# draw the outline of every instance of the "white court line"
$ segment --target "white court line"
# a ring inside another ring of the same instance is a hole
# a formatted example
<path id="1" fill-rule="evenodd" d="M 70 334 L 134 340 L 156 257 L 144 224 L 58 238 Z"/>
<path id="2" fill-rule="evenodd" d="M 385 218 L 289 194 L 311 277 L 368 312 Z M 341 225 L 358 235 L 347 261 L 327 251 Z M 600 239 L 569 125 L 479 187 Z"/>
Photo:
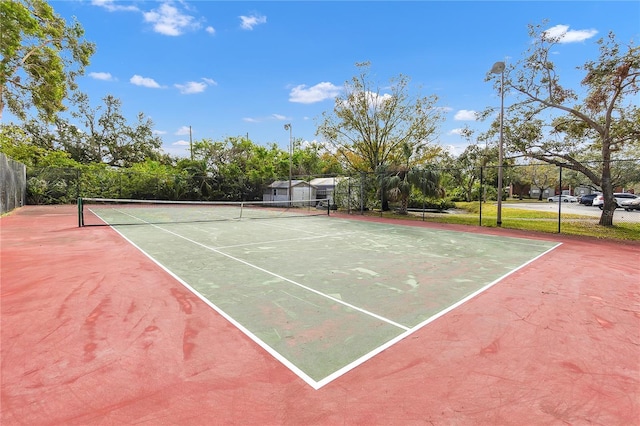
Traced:
<path id="1" fill-rule="evenodd" d="M 467 241 L 471 239 L 479 241 L 490 239 L 496 239 L 524 246 L 532 246 L 537 247 L 540 245 L 533 242 L 538 240 L 533 240 L 520 237 L 505 237 L 500 235 L 482 234 L 474 234 L 470 232 L 451 230 L 447 230 L 431 228 L 420 228 L 419 229 L 440 234 L 444 233 L 457 235 L 465 241 Z M 397 228 L 388 226 L 388 225 L 377 222 L 362 222 L 364 223 L 377 225 L 382 228 L 375 232 L 367 231 L 354 231 L 354 233 L 358 232 L 364 234 L 368 234 L 381 239 L 379 232 L 395 229 Z M 395 235 L 393 234 L 383 236 L 387 240 L 398 240 L 406 236 L 403 234 Z M 411 228 L 413 225 L 397 224 L 396 227 Z M 354 219 L 335 218 L 332 220 L 351 221 Z M 453 239 L 448 242 L 455 243 L 459 243 L 460 241 Z"/>
<path id="2" fill-rule="evenodd" d="M 236 257 L 223 252 L 213 247 L 211 247 L 169 230 L 124 212 L 120 212 L 156 228 L 175 236 L 183 239 L 191 243 L 221 255 L 230 259 L 287 282 L 299 287 L 354 310 L 358 311 L 386 323 L 404 330 L 410 330 L 405 326 L 387 318 L 351 304 L 302 284 L 281 275 L 268 270 Z"/>
<path id="3" fill-rule="evenodd" d="M 235 245 L 217 246 L 216 249 L 240 248 L 245 247 L 251 246 L 262 245 L 275 244 L 285 242 L 295 242 L 312 240 L 323 239 L 340 238 L 358 233 L 358 230 L 353 232 L 349 232 L 330 234 L 320 234 L 314 233 L 317 235 L 306 237 L 299 237 L 295 238 L 274 240 L 257 242 L 237 244 Z M 290 231 L 293 229 L 297 231 L 295 228 L 290 228 L 282 227 L 282 228 Z"/>
<path id="4" fill-rule="evenodd" d="M 316 390 L 320 388 L 317 381 L 312 378 L 290 361 L 268 345 L 223 310 L 209 300 L 192 287 L 180 277 L 174 273 L 144 250 L 134 242 L 113 226 L 109 225 L 112 229 L 154 263 L 190 291 L 197 297 L 214 310 L 253 341 L 254 342 L 309 385 Z M 108 224 L 98 213 L 92 212 L 106 224 Z"/>
<path id="5" fill-rule="evenodd" d="M 449 312 L 453 310 L 487 290 L 510 275 L 526 266 L 560 246 L 563 243 L 559 243 L 539 255 L 507 273 L 455 303 L 437 313 L 415 326 L 385 343 L 377 348 L 338 370 L 321 380 L 317 382 L 318 389 L 358 366 L 410 335 Z"/>
<path id="6" fill-rule="evenodd" d="M 121 212 L 136 219 L 202 247 L 286 281 L 344 305 L 398 327 L 405 331 L 389 341 L 332 373 L 319 381 L 314 380 L 298 367 L 272 348 L 210 301 L 178 276 L 169 270 L 132 241 L 111 225 L 114 230 L 151 260 L 240 330 L 252 340 L 297 375 L 309 385 L 316 390 L 335 380 L 385 350 L 439 318 L 489 289 L 510 275 L 521 269 L 560 246 L 563 243 L 559 243 L 481 288 L 411 328 L 401 325 L 339 300 L 281 276 L 212 248 L 150 223 L 127 213 Z M 94 212 L 100 219 L 104 221 L 99 215 Z"/>
<path id="7" fill-rule="evenodd" d="M 221 255 L 235 261 L 282 280 L 325 298 L 352 309 L 404 330 L 409 330 L 409 328 L 389 319 L 351 304 L 302 284 L 278 274 L 221 251 L 213 247 L 208 246 L 179 234 L 156 225 L 150 223 L 150 225 L 175 236 L 183 239 L 196 245 Z"/>

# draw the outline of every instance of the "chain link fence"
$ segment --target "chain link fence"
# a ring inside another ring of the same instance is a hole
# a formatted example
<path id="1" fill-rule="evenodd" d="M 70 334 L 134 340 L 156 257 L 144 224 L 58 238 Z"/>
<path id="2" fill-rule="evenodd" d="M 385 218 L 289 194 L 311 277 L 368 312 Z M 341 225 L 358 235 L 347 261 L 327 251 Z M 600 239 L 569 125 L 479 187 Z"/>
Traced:
<path id="1" fill-rule="evenodd" d="M 428 179 L 416 180 L 421 184 L 411 184 L 405 193 L 397 188 L 385 188 L 385 184 L 411 181 L 410 172 L 361 173 L 343 178 L 336 187 L 336 200 L 339 208 L 351 214 L 376 214 L 381 216 L 387 212 L 406 214 L 426 220 L 436 221 L 448 215 L 457 215 L 467 217 L 471 223 L 481 226 L 508 226 L 527 221 L 538 221 L 541 229 L 560 232 L 563 224 L 577 223 L 598 225 L 602 214 L 602 201 L 595 198 L 602 193 L 600 189 L 592 184 L 585 175 L 565 167 L 546 164 L 510 165 L 503 166 L 502 197 L 498 203 L 498 166 L 472 166 L 465 168 L 442 168 L 411 172 L 424 173 L 429 172 L 438 176 L 438 186 L 447 190 L 435 195 L 427 189 Z M 614 193 L 640 194 L 640 159 L 614 161 L 610 163 L 612 181 L 627 184 L 614 184 Z M 640 224 L 640 206 L 620 206 L 613 213 L 613 223 Z M 598 176 L 601 172 L 602 163 L 584 163 Z"/>
<path id="2" fill-rule="evenodd" d="M 26 168 L 24 164 L 15 161 L 11 159 L 4 154 L 0 152 L 0 209 L 3 214 L 12 210 L 25 204 L 27 191 Z"/>
<path id="3" fill-rule="evenodd" d="M 564 167 L 546 164 L 503 166 L 503 196 L 498 203 L 498 166 L 478 166 L 370 173 L 359 173 L 337 176 L 290 176 L 273 179 L 240 175 L 236 176 L 200 175 L 183 171 L 175 173 L 138 173 L 133 171 L 93 166 L 72 169 L 54 168 L 29 169 L 27 173 L 27 204 L 73 203 L 80 197 L 162 200 L 241 201 L 265 200 L 287 189 L 290 178 L 295 186 L 305 182 L 314 188 L 312 199 L 325 199 L 335 209 L 352 214 L 377 214 L 396 213 L 410 215 L 415 219 L 436 221 L 446 216 L 455 215 L 468 219 L 468 223 L 484 226 L 509 226 L 524 221 L 538 221 L 550 231 L 561 232 L 562 225 L 573 222 L 597 224 L 603 212 L 591 203 L 600 192 L 584 175 Z M 621 193 L 640 193 L 640 159 L 611 162 L 612 178 L 613 182 L 629 182 L 625 185 L 614 185 L 614 191 Z M 614 211 L 614 223 L 640 223 L 640 210 L 627 210 L 619 208 Z M 590 165 L 597 175 L 599 165 L 595 163 Z M 280 187 L 273 186 L 279 180 Z"/>

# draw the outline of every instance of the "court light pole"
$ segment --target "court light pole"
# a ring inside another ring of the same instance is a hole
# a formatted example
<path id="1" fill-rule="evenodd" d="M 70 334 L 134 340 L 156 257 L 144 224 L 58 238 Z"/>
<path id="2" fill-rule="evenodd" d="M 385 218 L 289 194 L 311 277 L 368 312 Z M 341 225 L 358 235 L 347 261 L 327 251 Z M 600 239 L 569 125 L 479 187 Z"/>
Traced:
<path id="1" fill-rule="evenodd" d="M 193 160 L 193 151 L 192 134 L 192 128 L 190 124 L 189 129 L 190 142 L 189 140 L 190 145 L 190 158 L 192 162 Z"/>
<path id="2" fill-rule="evenodd" d="M 504 78 L 505 62 L 495 62 L 490 72 L 493 74 L 501 74 L 501 79 L 500 92 L 501 96 L 500 117 L 499 143 L 498 186 L 497 193 L 498 191 L 497 204 L 497 226 L 501 227 L 502 222 L 501 217 L 502 210 L 503 174 L 503 127 L 504 105 Z"/>
<path id="3" fill-rule="evenodd" d="M 292 193 L 291 195 L 292 187 L 292 154 L 293 156 L 292 149 L 292 127 L 290 123 L 284 125 L 284 129 L 289 131 L 289 175 L 288 198 L 290 203 L 292 200 Z"/>

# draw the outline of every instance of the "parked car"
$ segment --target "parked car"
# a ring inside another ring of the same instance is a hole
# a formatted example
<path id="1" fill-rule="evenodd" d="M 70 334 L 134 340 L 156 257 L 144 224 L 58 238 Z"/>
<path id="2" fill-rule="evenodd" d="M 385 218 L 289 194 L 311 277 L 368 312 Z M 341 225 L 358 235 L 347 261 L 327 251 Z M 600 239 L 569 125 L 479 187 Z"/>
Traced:
<path id="1" fill-rule="evenodd" d="M 637 195 L 629 193 L 613 193 L 616 204 L 616 208 L 624 207 L 623 204 L 626 200 L 628 202 L 636 199 L 639 197 Z M 602 211 L 604 203 L 604 199 L 602 193 L 593 199 L 592 205 L 599 207 Z"/>
<path id="2" fill-rule="evenodd" d="M 596 206 L 601 208 L 602 210 L 602 206 L 604 202 L 603 196 L 602 194 L 598 194 L 592 201 L 592 206 Z"/>
<path id="3" fill-rule="evenodd" d="M 559 202 L 560 198 L 562 199 L 562 202 L 576 202 L 578 201 L 577 197 L 572 196 L 568 195 L 556 195 L 548 198 L 548 202 Z"/>
<path id="4" fill-rule="evenodd" d="M 636 197 L 635 199 L 622 199 L 619 205 L 627 211 L 638 210 L 640 210 L 640 197 Z"/>
<path id="5" fill-rule="evenodd" d="M 596 197 L 600 194 L 597 193 L 594 193 L 590 194 L 585 194 L 579 197 L 578 201 L 579 203 L 587 206 L 591 206 L 595 197 Z"/>

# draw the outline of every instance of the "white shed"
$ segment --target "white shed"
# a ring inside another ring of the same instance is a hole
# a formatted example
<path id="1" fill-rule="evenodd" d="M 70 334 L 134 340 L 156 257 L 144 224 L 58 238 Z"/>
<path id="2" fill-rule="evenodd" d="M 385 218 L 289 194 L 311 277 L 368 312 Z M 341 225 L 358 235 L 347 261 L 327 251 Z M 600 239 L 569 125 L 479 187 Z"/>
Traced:
<path id="1" fill-rule="evenodd" d="M 316 187 L 305 181 L 301 180 L 291 180 L 291 200 L 302 205 L 314 205 L 316 197 Z M 278 180 L 269 185 L 266 191 L 263 195 L 263 201 L 278 201 L 289 202 L 289 180 Z"/>
<path id="2" fill-rule="evenodd" d="M 317 199 L 327 199 L 332 204 L 334 203 L 334 199 L 333 195 L 337 184 L 341 181 L 347 179 L 349 179 L 345 177 L 327 177 L 323 178 L 316 178 L 311 180 L 310 184 L 316 188 Z"/>

